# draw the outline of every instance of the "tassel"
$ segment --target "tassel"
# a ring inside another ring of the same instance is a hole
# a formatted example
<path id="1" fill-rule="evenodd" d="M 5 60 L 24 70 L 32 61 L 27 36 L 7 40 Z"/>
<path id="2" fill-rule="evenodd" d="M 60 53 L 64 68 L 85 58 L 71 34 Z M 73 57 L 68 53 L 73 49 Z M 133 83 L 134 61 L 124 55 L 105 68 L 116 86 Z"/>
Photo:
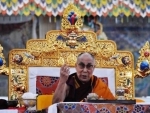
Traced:
<path id="1" fill-rule="evenodd" d="M 9 16 L 9 21 L 11 24 L 11 16 Z"/>
<path id="2" fill-rule="evenodd" d="M 99 16 L 99 22 L 101 22 L 101 16 Z"/>
<path id="3" fill-rule="evenodd" d="M 15 17 L 15 21 L 18 21 L 18 19 L 16 15 Z"/>
<path id="4" fill-rule="evenodd" d="M 88 24 L 90 21 L 90 17 L 88 15 Z"/>
<path id="5" fill-rule="evenodd" d="M 49 18 L 49 22 L 51 23 L 51 15 Z"/>
<path id="6" fill-rule="evenodd" d="M 22 22 L 22 14 L 20 17 L 20 21 Z"/>
<path id="7" fill-rule="evenodd" d="M 54 17 L 54 21 L 56 24 L 56 17 Z"/>
<path id="8" fill-rule="evenodd" d="M 127 17 L 127 24 L 129 21 L 129 17 Z"/>
<path id="9" fill-rule="evenodd" d="M 121 23 L 123 23 L 123 17 L 121 17 Z"/>
<path id="10" fill-rule="evenodd" d="M 118 22 L 118 18 L 116 16 L 115 21 L 117 25 Z"/>
<path id="11" fill-rule="evenodd" d="M 82 19 L 83 23 L 85 22 L 84 17 L 83 15 Z"/>
<path id="12" fill-rule="evenodd" d="M 148 17 L 148 23 L 150 23 L 150 17 Z"/>

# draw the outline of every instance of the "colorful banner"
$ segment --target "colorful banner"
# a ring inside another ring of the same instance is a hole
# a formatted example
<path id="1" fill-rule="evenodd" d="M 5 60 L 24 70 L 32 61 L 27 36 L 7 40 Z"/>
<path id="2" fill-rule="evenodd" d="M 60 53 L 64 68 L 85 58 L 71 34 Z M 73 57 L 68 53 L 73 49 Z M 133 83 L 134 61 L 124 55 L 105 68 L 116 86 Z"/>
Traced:
<path id="1" fill-rule="evenodd" d="M 119 16 L 123 16 L 123 15 L 128 17 L 130 16 L 143 17 L 150 16 L 150 1 L 148 0 L 1 0 L 0 3 L 0 14 L 5 15 L 10 15 L 8 16 L 15 15 L 26 15 L 24 16 L 34 15 L 38 16 L 42 15 L 55 16 L 59 15 L 62 16 L 64 9 L 69 5 L 67 4 L 72 3 L 74 4 L 81 10 L 82 14 L 82 16 L 88 15 L 99 16 L 113 16 L 117 17 Z"/>

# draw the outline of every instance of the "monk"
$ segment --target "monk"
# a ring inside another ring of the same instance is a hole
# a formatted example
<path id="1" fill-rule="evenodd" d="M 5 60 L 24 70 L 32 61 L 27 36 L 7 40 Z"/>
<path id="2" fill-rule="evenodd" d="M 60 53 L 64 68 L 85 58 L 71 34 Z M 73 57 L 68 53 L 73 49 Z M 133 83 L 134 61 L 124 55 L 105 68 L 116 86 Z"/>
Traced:
<path id="1" fill-rule="evenodd" d="M 69 67 L 65 64 L 61 67 L 60 72 L 60 77 L 59 82 L 54 94 L 52 103 L 65 102 L 78 102 L 82 101 L 86 98 L 89 93 L 96 93 L 99 97 L 100 98 L 113 100 L 115 98 L 108 87 L 101 79 L 96 77 L 93 73 L 95 66 L 95 61 L 94 56 L 89 53 L 85 52 L 78 55 L 76 64 L 75 65 L 76 71 L 77 72 L 70 75 Z"/>

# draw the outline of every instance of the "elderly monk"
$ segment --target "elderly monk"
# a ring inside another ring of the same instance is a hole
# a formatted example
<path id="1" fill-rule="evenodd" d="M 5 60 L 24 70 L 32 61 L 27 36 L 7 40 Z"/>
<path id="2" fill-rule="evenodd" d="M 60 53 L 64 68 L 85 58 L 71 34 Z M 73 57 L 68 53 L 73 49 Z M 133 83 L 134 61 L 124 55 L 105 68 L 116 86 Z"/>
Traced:
<path id="1" fill-rule="evenodd" d="M 109 99 L 115 99 L 115 98 L 106 84 L 99 78 L 93 75 L 93 73 L 95 66 L 95 60 L 93 56 L 89 53 L 85 52 L 86 53 L 82 53 L 77 57 L 77 61 L 75 65 L 76 71 L 77 72 L 70 75 L 69 67 L 66 64 L 61 67 L 60 72 L 60 77 L 59 82 L 54 94 L 53 99 L 53 103 L 62 102 L 62 101 L 67 102 L 79 102 L 86 98 L 89 93 L 95 93 L 100 97 L 98 98 Z"/>

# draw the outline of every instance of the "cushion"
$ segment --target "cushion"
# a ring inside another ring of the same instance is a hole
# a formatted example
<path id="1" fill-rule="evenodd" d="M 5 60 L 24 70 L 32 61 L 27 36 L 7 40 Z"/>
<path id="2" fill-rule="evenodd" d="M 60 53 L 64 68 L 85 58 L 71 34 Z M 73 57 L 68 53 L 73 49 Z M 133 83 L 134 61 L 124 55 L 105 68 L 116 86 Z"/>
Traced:
<path id="1" fill-rule="evenodd" d="M 37 98 L 37 107 L 36 105 L 38 111 L 39 110 L 40 110 L 48 108 L 52 103 L 52 101 L 53 95 L 39 95 Z"/>
<path id="2" fill-rule="evenodd" d="M 37 76 L 36 81 L 36 93 L 39 94 L 45 95 L 50 94 L 52 95 L 55 91 L 56 88 L 59 81 L 59 77 L 45 76 Z M 102 81 L 108 85 L 108 78 L 106 77 L 98 77 L 103 80 Z"/>

